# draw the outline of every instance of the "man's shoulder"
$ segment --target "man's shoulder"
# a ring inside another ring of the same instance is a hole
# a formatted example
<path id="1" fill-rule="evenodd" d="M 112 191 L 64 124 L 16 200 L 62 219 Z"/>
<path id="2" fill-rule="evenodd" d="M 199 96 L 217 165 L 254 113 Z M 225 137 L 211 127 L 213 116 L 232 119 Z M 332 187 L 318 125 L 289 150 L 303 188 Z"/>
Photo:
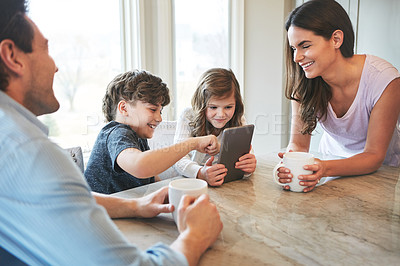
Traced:
<path id="1" fill-rule="evenodd" d="M 0 120 L 2 121 L 0 124 L 0 130 L 3 134 L 0 134 L 0 142 L 4 145 L 10 147 L 14 145 L 18 145 L 40 139 L 41 140 L 48 140 L 47 135 L 36 125 L 18 113 L 12 112 L 6 108 L 0 107 Z"/>

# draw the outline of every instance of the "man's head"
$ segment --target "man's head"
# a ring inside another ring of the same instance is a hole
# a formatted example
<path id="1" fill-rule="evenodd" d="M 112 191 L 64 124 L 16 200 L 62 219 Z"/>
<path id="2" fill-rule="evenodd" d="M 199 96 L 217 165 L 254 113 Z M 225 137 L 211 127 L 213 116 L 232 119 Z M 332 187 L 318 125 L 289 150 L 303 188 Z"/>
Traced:
<path id="1" fill-rule="evenodd" d="M 53 88 L 53 81 L 54 75 L 57 69 L 53 60 L 48 53 L 48 41 L 44 37 L 37 27 L 26 15 L 26 7 L 25 0 L 0 0 L 0 90 L 4 91 L 8 95 L 36 115 L 40 115 L 54 112 L 59 109 L 59 104 L 54 95 Z"/>
<path id="2" fill-rule="evenodd" d="M 32 43 L 34 35 L 32 27 L 25 18 L 26 9 L 25 0 L 0 0 L 0 42 L 6 39 L 12 40 L 18 48 L 27 53 L 32 52 Z M 2 59 L 0 57 L 0 90 L 5 91 L 8 85 L 8 81 L 9 75 L 6 67 L 4 64 Z"/>

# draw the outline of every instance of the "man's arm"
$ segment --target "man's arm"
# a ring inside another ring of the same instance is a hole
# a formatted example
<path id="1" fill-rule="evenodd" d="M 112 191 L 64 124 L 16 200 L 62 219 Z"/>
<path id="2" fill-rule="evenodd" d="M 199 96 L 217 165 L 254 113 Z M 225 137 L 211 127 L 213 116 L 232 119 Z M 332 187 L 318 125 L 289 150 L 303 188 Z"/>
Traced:
<path id="1" fill-rule="evenodd" d="M 171 244 L 171 248 L 184 254 L 190 266 L 197 265 L 202 254 L 215 242 L 223 227 L 219 214 L 215 205 L 210 203 L 208 195 L 204 194 L 197 199 L 188 195 L 183 196 L 179 205 L 178 216 L 178 227 L 181 233 L 177 239 Z"/>
<path id="2" fill-rule="evenodd" d="M 185 256 L 190 265 L 197 265 L 200 258 L 207 248 L 215 242 L 222 229 L 222 223 L 218 212 L 215 205 L 210 203 L 208 195 L 204 194 L 197 199 L 190 196 L 184 196 L 181 200 L 178 217 L 178 227 L 181 233 L 177 239 L 170 246 L 172 249 L 181 253 Z M 142 198 L 132 199 L 125 199 L 103 194 L 92 192 L 96 199 L 97 203 L 105 207 L 111 218 L 136 217 L 153 217 L 163 212 L 173 212 L 174 206 L 168 203 L 168 187 L 165 187 Z"/>
<path id="3" fill-rule="evenodd" d="M 98 204 L 103 206 L 107 211 L 110 217 L 113 218 L 139 217 L 148 218 L 156 216 L 161 213 L 169 213 L 174 210 L 174 206 L 168 203 L 168 187 L 164 187 L 146 196 L 140 198 L 136 198 L 126 199 L 109 195 L 93 192 L 92 193 Z"/>

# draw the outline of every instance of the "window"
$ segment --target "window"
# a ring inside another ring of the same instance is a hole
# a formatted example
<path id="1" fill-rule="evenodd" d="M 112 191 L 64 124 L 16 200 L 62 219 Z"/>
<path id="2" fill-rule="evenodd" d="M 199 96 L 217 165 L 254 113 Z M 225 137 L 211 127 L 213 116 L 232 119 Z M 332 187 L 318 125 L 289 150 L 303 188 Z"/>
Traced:
<path id="1" fill-rule="evenodd" d="M 102 101 L 108 83 L 118 74 L 124 71 L 134 69 L 144 69 L 162 78 L 170 87 L 172 103 L 164 109 L 163 116 L 164 120 L 174 120 L 184 107 L 188 106 L 201 74 L 210 68 L 217 67 L 232 68 L 240 82 L 240 68 L 235 68 L 241 61 L 234 56 L 236 51 L 242 47 L 231 47 L 230 43 L 240 43 L 240 34 L 230 28 L 232 9 L 238 9 L 237 13 L 243 12 L 242 1 L 226 0 L 122 0 L 118 1 L 98 0 L 81 1 L 77 0 L 42 0 L 31 1 L 29 14 L 49 41 L 51 54 L 59 69 L 54 78 L 54 91 L 61 105 L 60 110 L 53 114 L 42 116 L 38 118 L 50 128 L 50 138 L 63 147 L 81 146 L 88 155 L 100 130 L 104 125 L 104 117 L 101 111 Z"/>
<path id="2" fill-rule="evenodd" d="M 176 105 L 176 111 L 178 115 L 185 107 L 190 106 L 191 98 L 195 90 L 200 77 L 207 69 L 217 67 L 230 68 L 229 21 L 229 0 L 175 0 L 174 4 L 175 55 Z"/>
<path id="3" fill-rule="evenodd" d="M 119 13 L 119 5 L 118 1 L 98 0 L 88 0 L 84 1 L 76 0 L 42 0 L 40 1 L 31 1 L 29 15 L 37 25 L 49 42 L 50 53 L 59 69 L 54 78 L 54 91 L 61 106 L 59 110 L 53 114 L 42 116 L 38 118 L 49 127 L 51 138 L 63 147 L 81 146 L 84 151 L 91 149 L 99 131 L 103 125 L 104 116 L 101 111 L 102 101 L 107 85 L 121 70 L 120 20 Z"/>

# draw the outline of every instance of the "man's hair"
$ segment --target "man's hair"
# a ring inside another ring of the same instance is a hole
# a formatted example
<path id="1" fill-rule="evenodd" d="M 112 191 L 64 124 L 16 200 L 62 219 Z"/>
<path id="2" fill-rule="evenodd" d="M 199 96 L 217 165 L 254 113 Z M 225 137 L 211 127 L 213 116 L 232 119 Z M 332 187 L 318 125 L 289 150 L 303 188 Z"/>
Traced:
<path id="1" fill-rule="evenodd" d="M 103 103 L 102 110 L 107 122 L 115 120 L 118 103 L 122 100 L 124 100 L 134 105 L 136 101 L 140 101 L 157 105 L 159 104 L 164 107 L 170 103 L 169 89 L 162 79 L 146 71 L 135 70 L 126 72 L 115 77 L 109 84 L 107 88 L 106 93 L 103 99 Z"/>
<path id="2" fill-rule="evenodd" d="M 20 49 L 26 53 L 32 53 L 32 43 L 34 36 L 34 32 L 32 27 L 28 20 L 26 20 L 25 15 L 27 11 L 27 5 L 25 0 L 0 0 L 0 43 L 6 39 L 13 41 L 16 46 Z M 8 85 L 8 81 L 9 75 L 5 66 L 3 62 L 0 57 L 0 90 L 5 91 Z"/>

